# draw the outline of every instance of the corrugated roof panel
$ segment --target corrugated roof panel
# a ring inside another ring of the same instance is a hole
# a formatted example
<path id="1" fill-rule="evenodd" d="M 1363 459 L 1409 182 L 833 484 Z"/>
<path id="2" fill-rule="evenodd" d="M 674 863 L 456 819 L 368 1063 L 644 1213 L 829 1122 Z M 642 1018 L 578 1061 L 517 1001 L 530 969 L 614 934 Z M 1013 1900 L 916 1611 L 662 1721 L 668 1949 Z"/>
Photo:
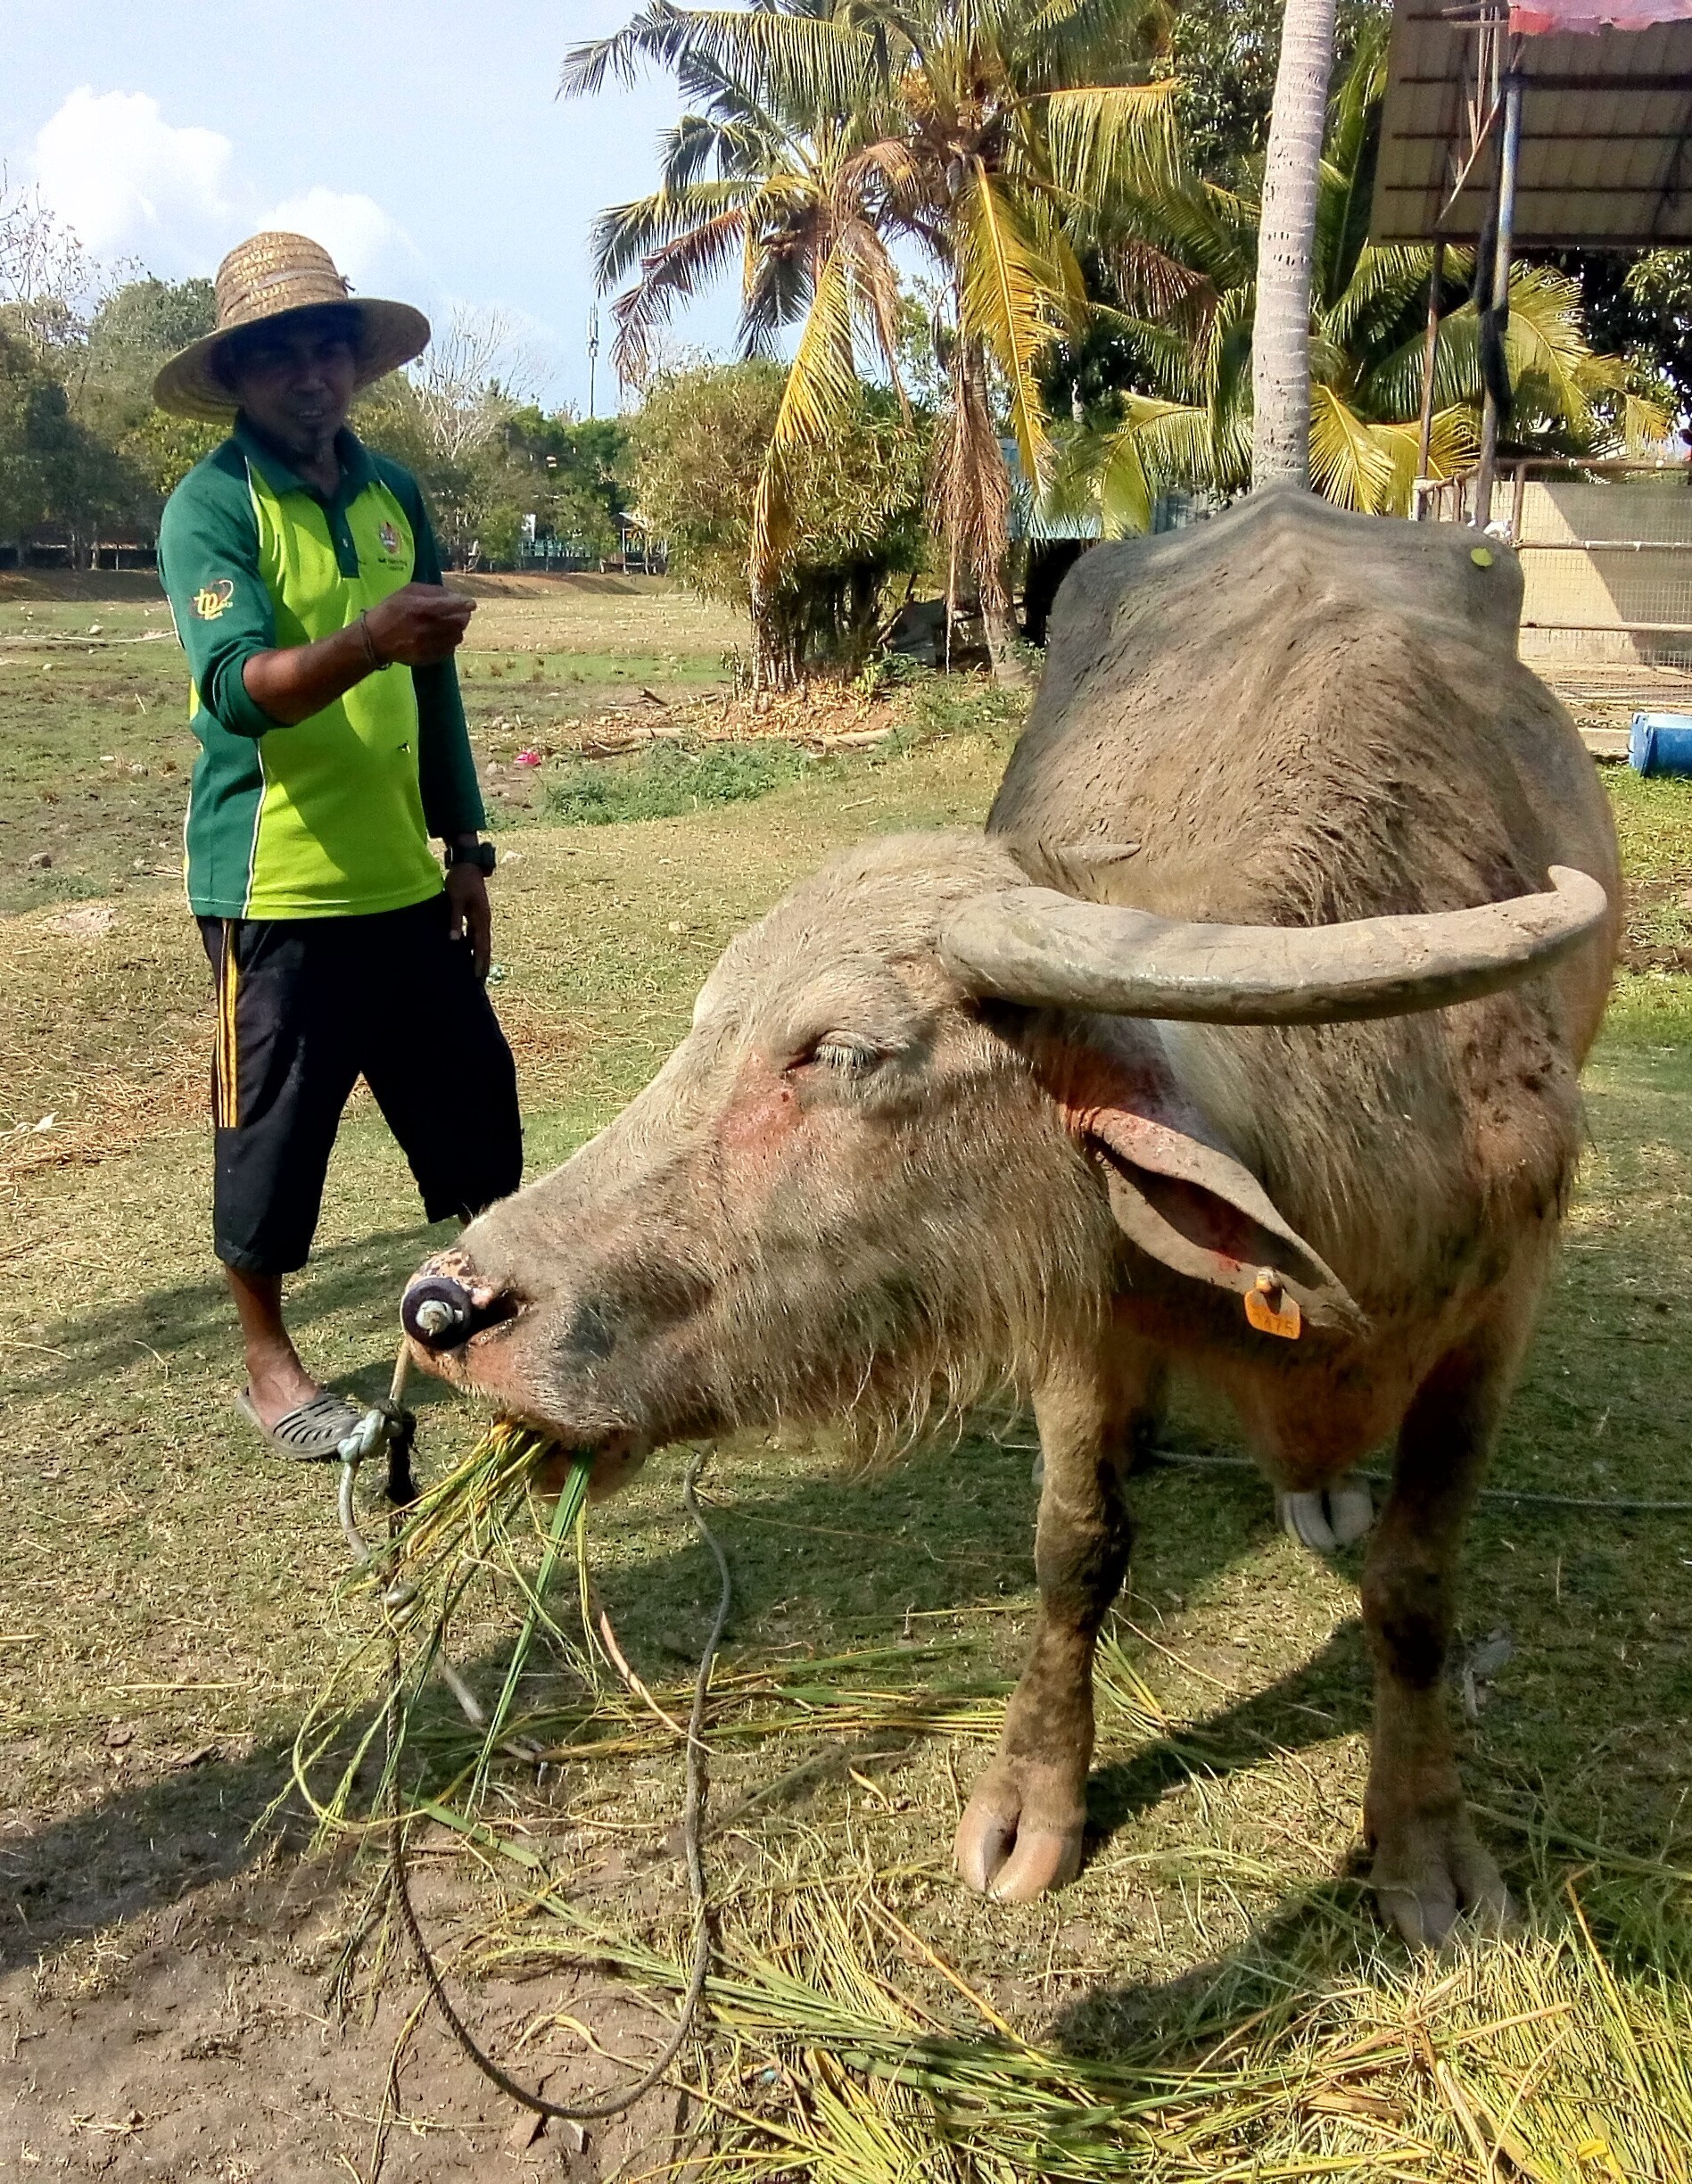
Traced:
<path id="1" fill-rule="evenodd" d="M 1506 57 L 1525 80 L 1516 238 L 1524 248 L 1582 243 L 1622 245 L 1692 241 L 1692 156 L 1685 148 L 1692 128 L 1692 0 L 1643 0 L 1649 12 L 1672 15 L 1650 28 L 1523 37 L 1508 39 Z M 1374 241 L 1475 240 L 1485 217 L 1493 156 L 1486 152 L 1456 203 L 1448 201 L 1467 155 L 1477 29 L 1447 19 L 1436 0 L 1396 0 L 1372 228 Z M 1552 12 L 1578 4 L 1576 0 L 1532 0 L 1535 6 Z M 1589 16 L 1600 0 L 1577 1 Z"/>

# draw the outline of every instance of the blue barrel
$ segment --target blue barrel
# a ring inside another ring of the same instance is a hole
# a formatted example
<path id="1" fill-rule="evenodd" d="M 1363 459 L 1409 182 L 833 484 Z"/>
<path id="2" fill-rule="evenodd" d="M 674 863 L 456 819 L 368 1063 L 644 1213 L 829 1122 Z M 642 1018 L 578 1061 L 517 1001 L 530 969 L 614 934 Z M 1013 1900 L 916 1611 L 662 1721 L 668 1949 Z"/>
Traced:
<path id="1" fill-rule="evenodd" d="M 1642 776 L 1692 776 L 1692 714 L 1638 712 L 1633 716 L 1629 739 L 1629 765 Z"/>

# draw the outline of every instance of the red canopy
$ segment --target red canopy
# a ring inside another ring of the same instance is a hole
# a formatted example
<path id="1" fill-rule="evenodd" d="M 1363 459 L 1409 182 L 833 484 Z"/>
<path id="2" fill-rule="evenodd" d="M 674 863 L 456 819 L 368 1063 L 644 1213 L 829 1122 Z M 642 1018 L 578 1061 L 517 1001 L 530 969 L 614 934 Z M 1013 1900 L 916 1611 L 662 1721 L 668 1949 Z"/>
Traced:
<path id="1" fill-rule="evenodd" d="M 1692 0 L 1529 0 L 1527 4 L 1512 4 L 1510 15 L 1511 31 L 1528 35 L 1577 32 L 1597 32 L 1605 28 L 1637 29 L 1692 19 Z"/>

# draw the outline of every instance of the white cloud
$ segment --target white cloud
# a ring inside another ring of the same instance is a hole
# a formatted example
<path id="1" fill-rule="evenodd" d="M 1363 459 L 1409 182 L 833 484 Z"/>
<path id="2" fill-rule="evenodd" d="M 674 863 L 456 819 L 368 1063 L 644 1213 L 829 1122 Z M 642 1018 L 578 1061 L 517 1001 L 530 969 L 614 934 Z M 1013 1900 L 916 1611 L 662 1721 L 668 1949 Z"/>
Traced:
<path id="1" fill-rule="evenodd" d="M 95 255 L 135 254 L 165 270 L 186 270 L 227 227 L 232 214 L 227 176 L 234 148 L 227 138 L 207 128 L 170 126 L 163 119 L 157 101 L 143 93 L 95 93 L 87 85 L 72 92 L 36 136 L 35 170 L 45 197 Z"/>
<path id="2" fill-rule="evenodd" d="M 232 140 L 209 127 L 172 125 L 151 94 L 125 91 L 97 92 L 85 85 L 71 93 L 36 135 L 29 166 L 46 203 L 73 230 L 95 261 L 136 260 L 150 272 L 169 279 L 210 276 L 223 255 L 243 237 L 269 228 L 302 233 L 325 246 L 358 293 L 404 296 L 445 325 L 455 310 L 413 239 L 379 202 L 365 193 L 339 191 L 320 181 L 269 201 L 276 177 L 253 177 Z M 537 384 L 549 379 L 553 336 L 525 314 L 506 314 L 515 343 L 524 352 L 519 376 Z"/>
<path id="3" fill-rule="evenodd" d="M 414 245 L 388 212 L 369 195 L 314 185 L 268 208 L 241 169 L 232 141 L 214 129 L 169 123 L 153 96 L 135 91 L 97 94 L 87 85 L 72 92 L 36 136 L 32 164 L 44 197 L 95 258 L 134 257 L 164 277 L 210 273 L 225 252 L 243 236 L 268 228 L 304 233 L 325 246 L 356 288 L 374 293 L 384 272 L 418 277 L 422 265 Z"/>

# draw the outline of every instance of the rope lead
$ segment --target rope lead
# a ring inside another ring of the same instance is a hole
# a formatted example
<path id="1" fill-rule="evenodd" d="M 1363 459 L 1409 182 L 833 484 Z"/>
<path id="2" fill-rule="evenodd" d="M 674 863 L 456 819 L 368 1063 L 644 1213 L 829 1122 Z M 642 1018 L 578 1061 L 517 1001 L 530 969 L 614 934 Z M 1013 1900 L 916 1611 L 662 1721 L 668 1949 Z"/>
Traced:
<path id="1" fill-rule="evenodd" d="M 686 1733 L 686 1788 L 682 1816 L 683 1848 L 693 1918 L 693 1963 L 676 2025 L 660 2054 L 631 2086 L 598 2102 L 572 2105 L 552 2101 L 522 2085 L 479 2046 L 450 1997 L 411 1898 L 405 1846 L 406 1820 L 399 1783 L 402 1671 L 399 1632 L 392 1616 L 416 1596 L 411 1587 L 391 1585 L 382 1601 L 390 1616 L 389 1680 L 384 1708 L 388 1808 L 386 1838 L 390 1890 L 430 1998 L 465 2056 L 483 2076 L 520 2106 L 543 2118 L 574 2123 L 606 2121 L 627 2111 L 662 2081 L 689 2037 L 704 1997 L 711 1956 L 708 1901 L 702 1849 L 708 1750 L 702 1734 L 711 1675 L 732 1605 L 732 1577 L 724 1551 L 703 1518 L 696 1493 L 706 1452 L 696 1451 L 683 1477 L 682 1501 L 691 1523 L 714 1559 L 720 1577 L 718 1606 L 699 1663 Z M 409 1361 L 402 1345 L 387 1402 L 372 1408 L 341 1448 L 343 1467 L 338 1500 L 342 1528 L 359 1567 L 367 1567 L 376 1558 L 359 1528 L 352 1500 L 359 1466 L 385 1446 L 390 1455 L 391 1528 L 397 1529 L 403 1501 L 410 1500 L 409 1440 L 416 1423 L 400 1407 Z M 483 1711 L 455 1673 L 448 1680 L 473 1723 Z M 404 1452 L 404 1500 L 394 1493 L 396 1445 Z"/>

